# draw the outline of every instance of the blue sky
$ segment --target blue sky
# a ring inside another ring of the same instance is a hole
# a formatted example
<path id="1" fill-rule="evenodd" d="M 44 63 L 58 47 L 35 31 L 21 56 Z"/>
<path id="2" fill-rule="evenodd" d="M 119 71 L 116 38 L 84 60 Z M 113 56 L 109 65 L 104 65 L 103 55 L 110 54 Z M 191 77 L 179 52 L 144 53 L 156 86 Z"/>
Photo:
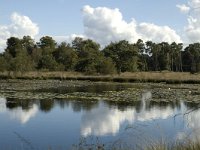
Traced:
<path id="1" fill-rule="evenodd" d="M 200 15 L 197 17 L 198 10 L 195 15 L 188 11 L 182 12 L 183 5 L 190 10 L 191 10 L 196 6 L 200 5 L 200 0 L 130 0 L 123 1 L 121 0 L 75 0 L 71 1 L 67 0 L 1 0 L 0 5 L 0 29 L 3 27 L 7 27 L 12 24 L 15 24 L 16 18 L 14 22 L 11 18 L 14 12 L 19 16 L 25 16 L 29 18 L 33 24 L 37 24 L 38 32 L 32 35 L 37 38 L 44 35 L 57 36 L 67 37 L 73 34 L 79 35 L 83 35 L 85 37 L 91 38 L 95 40 L 96 36 L 91 34 L 91 31 L 84 30 L 89 27 L 93 31 L 99 31 L 99 27 L 94 27 L 95 21 L 104 20 L 103 21 L 106 23 L 105 18 L 102 19 L 102 15 L 106 15 L 106 13 L 98 14 L 103 12 L 111 10 L 114 12 L 115 8 L 118 8 L 119 13 L 124 17 L 120 20 L 126 22 L 128 27 L 134 17 L 134 21 L 135 20 L 137 28 L 132 30 L 136 30 L 137 34 L 136 36 L 132 33 L 131 37 L 134 42 L 135 37 L 142 37 L 148 29 L 149 30 L 155 29 L 155 32 L 158 33 L 158 37 L 161 36 L 159 33 L 163 28 L 158 28 L 166 26 L 170 28 L 170 38 L 166 37 L 160 39 L 170 39 L 169 42 L 175 37 L 174 41 L 186 41 L 188 42 L 193 40 L 185 40 L 187 36 L 185 32 L 187 28 L 191 25 L 195 26 L 195 30 L 199 30 L 200 21 Z M 88 10 L 82 11 L 87 5 L 94 10 L 94 14 L 88 15 Z M 191 16 L 198 21 L 195 25 L 188 22 L 188 18 Z M 124 34 L 122 35 L 117 34 L 112 38 L 106 38 L 109 40 L 119 40 L 118 35 L 122 38 Z M 14 30 L 9 28 L 4 32 L 11 32 L 9 35 L 14 36 L 12 35 L 18 36 L 18 34 L 13 34 L 10 30 Z M 97 40 L 103 37 L 99 36 L 96 41 L 102 44 L 106 44 L 110 41 L 104 42 Z M 151 40 L 155 40 L 154 39 L 145 35 L 144 39 Z M 4 34 L 4 38 L 1 32 L 0 35 L 0 39 L 6 39 Z M 175 31 L 180 38 L 174 35 L 171 30 Z M 147 29 L 150 24 L 153 24 L 152 28 Z M 122 30 L 119 26 L 120 34 L 126 29 Z M 195 37 L 195 40 L 200 40 L 200 37 Z M 145 27 L 140 23 L 146 23 Z M 100 8 L 102 10 L 96 10 L 96 8 Z M 105 26 L 106 29 L 111 27 Z M 178 9 L 177 5 L 181 5 Z M 95 20 L 96 17 L 99 20 Z M 25 33 L 28 33 L 27 29 Z M 20 29 L 21 32 L 24 29 Z M 22 32 L 19 36 L 22 36 Z M 142 30 L 141 32 L 137 30 Z M 17 24 L 20 26 L 20 23 Z M 102 9 L 106 8 L 106 10 Z M 112 20 L 112 16 L 110 19 Z M 118 28 L 117 26 L 114 28 Z M 127 26 L 123 27 L 127 28 Z M 105 32 L 103 35 L 105 36 Z M 132 41 L 128 39 L 126 40 Z M 168 32 L 169 30 L 165 31 Z"/>
<path id="2" fill-rule="evenodd" d="M 155 23 L 161 25 L 168 25 L 172 27 L 177 28 L 182 27 L 185 22 L 186 24 L 186 19 L 184 15 L 180 13 L 178 9 L 176 8 L 176 4 L 183 3 L 182 1 L 178 0 L 152 0 L 149 2 L 146 0 L 125 0 L 127 1 L 119 0 L 75 0 L 71 1 L 67 0 L 1 0 L 0 5 L 0 17 L 1 19 L 0 23 L 9 23 L 9 17 L 13 12 L 17 12 L 21 14 L 29 17 L 35 22 L 39 25 L 41 34 L 49 34 L 58 35 L 83 32 L 83 27 L 81 10 L 85 5 L 89 5 L 93 7 L 98 7 L 119 8 L 123 16 L 126 21 L 130 21 L 132 18 L 136 18 L 138 21 Z"/>

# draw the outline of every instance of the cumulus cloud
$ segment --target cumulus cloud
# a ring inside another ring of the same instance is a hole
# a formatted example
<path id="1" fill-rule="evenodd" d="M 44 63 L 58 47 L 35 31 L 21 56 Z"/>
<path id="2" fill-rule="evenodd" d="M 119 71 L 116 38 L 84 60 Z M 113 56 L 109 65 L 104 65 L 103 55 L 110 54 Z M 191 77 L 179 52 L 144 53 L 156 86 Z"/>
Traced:
<path id="1" fill-rule="evenodd" d="M 72 34 L 69 36 L 52 36 L 54 40 L 58 43 L 64 42 L 69 43 L 70 43 L 77 37 L 84 38 L 82 39 L 87 39 L 84 35 L 80 34 Z"/>
<path id="2" fill-rule="evenodd" d="M 199 42 L 200 40 L 200 0 L 188 0 L 188 1 L 187 5 L 183 4 L 179 6 L 182 6 L 182 10 L 186 10 L 184 11 L 187 12 L 188 18 L 187 17 L 187 22 L 188 22 L 184 29 L 185 33 L 186 36 L 188 41 L 186 42 Z M 181 10 L 180 7 L 179 9 Z"/>
<path id="3" fill-rule="evenodd" d="M 11 16 L 11 19 L 12 23 L 9 27 L 9 30 L 12 35 L 16 36 L 21 37 L 25 35 L 31 35 L 29 36 L 33 37 L 38 34 L 39 30 L 38 26 L 36 25 L 38 24 L 33 23 L 30 19 L 29 17 L 21 15 L 17 13 L 13 13 Z"/>
<path id="4" fill-rule="evenodd" d="M 176 31 L 167 26 L 158 26 L 154 24 L 148 23 L 140 23 L 137 28 L 138 29 L 138 33 L 141 34 L 141 39 L 144 39 L 145 41 L 150 40 L 157 42 L 164 42 L 162 41 L 168 42 L 170 43 L 175 41 L 176 42 L 182 42 L 180 37 L 176 32 Z"/>
<path id="5" fill-rule="evenodd" d="M 190 7 L 184 4 L 179 5 L 179 4 L 175 6 L 183 13 L 188 13 L 190 11 Z"/>
<path id="6" fill-rule="evenodd" d="M 189 0 L 188 3 L 189 6 L 195 9 L 199 8 L 200 4 L 200 0 Z"/>
<path id="7" fill-rule="evenodd" d="M 189 26 L 185 27 L 185 29 L 189 42 L 199 42 L 200 40 L 200 15 L 198 18 L 191 16 L 189 17 L 188 18 L 188 25 Z"/>
<path id="8" fill-rule="evenodd" d="M 104 46 L 108 44 L 112 41 L 127 40 L 132 43 L 136 42 L 139 39 L 143 39 L 144 41 L 151 40 L 155 42 L 159 42 L 164 41 L 172 43 L 173 41 L 178 42 L 182 42 L 181 37 L 177 34 L 175 30 L 174 30 L 168 26 L 160 26 L 152 23 L 142 22 L 138 22 L 133 18 L 132 21 L 128 22 L 123 19 L 123 16 L 119 9 L 113 9 L 105 7 L 100 7 L 94 8 L 87 5 L 83 7 L 82 12 L 83 16 L 84 34 L 74 34 L 67 36 L 51 36 L 59 43 L 63 41 L 70 43 L 76 36 L 85 38 L 89 38 L 94 40 Z M 39 32 L 39 28 L 37 24 L 32 21 L 29 17 L 21 15 L 17 13 L 13 13 L 10 18 L 11 22 L 9 25 L 0 25 L 0 52 L 2 52 L 6 45 L 6 39 L 12 36 L 21 37 L 25 35 L 31 35 L 34 39 Z M 193 34 L 192 30 L 190 34 Z M 189 28 L 186 30 L 190 30 Z"/>
<path id="9" fill-rule="evenodd" d="M 11 21 L 12 22 L 8 25 L 0 25 L 0 52 L 2 52 L 6 45 L 6 41 L 9 37 L 13 36 L 21 38 L 26 35 L 28 35 L 32 37 L 33 39 L 39 32 L 39 28 L 37 24 L 31 21 L 31 19 L 29 17 L 21 15 L 15 12 L 11 15 L 10 19 Z"/>
<path id="10" fill-rule="evenodd" d="M 143 23 L 139 23 L 134 19 L 133 18 L 131 22 L 126 22 L 123 18 L 123 17 L 119 9 L 112 9 L 105 7 L 100 7 L 94 8 L 90 6 L 86 5 L 88 6 L 84 6 L 82 12 L 83 12 L 83 16 L 84 32 L 87 37 L 93 39 L 98 42 L 102 45 L 106 45 L 112 41 L 127 40 L 130 42 L 135 42 L 139 39 L 141 39 L 146 40 L 144 41 L 151 40 L 157 42 L 165 41 L 167 42 L 171 42 L 175 41 L 177 42 L 181 42 L 181 38 L 180 37 L 176 32 L 176 31 L 167 26 L 159 26 L 152 23 L 148 23 L 144 22 Z"/>

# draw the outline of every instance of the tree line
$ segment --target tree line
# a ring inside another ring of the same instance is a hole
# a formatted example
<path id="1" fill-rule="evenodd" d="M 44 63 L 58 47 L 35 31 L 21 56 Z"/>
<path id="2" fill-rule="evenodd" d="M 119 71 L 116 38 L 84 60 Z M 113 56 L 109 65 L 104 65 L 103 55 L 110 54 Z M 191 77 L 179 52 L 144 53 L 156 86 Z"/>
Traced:
<path id="1" fill-rule="evenodd" d="M 0 53 L 0 71 L 18 71 L 22 72 L 39 70 L 40 71 L 75 71 L 90 74 L 109 74 L 125 72 L 146 71 L 162 71 L 164 70 L 180 72 L 192 72 L 192 73 L 200 71 L 200 43 L 189 44 L 187 47 L 183 48 L 183 44 L 174 42 L 172 43 L 165 42 L 157 43 L 150 41 L 145 42 L 140 39 L 135 43 L 130 43 L 126 40 L 122 40 L 117 42 L 112 42 L 103 48 L 96 42 L 90 39 L 85 39 L 77 37 L 70 43 L 63 42 L 59 44 L 50 36 L 45 36 L 40 39 L 39 42 L 35 42 L 30 36 L 24 36 L 22 39 L 15 37 L 8 38 L 6 47 L 3 53 Z"/>

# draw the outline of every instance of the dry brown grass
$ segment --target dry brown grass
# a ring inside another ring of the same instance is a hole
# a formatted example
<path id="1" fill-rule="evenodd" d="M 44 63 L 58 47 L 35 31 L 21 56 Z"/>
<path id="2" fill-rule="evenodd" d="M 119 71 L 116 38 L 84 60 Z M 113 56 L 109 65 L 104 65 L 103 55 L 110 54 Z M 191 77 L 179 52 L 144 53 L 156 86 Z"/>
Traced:
<path id="1" fill-rule="evenodd" d="M 81 73 L 75 72 L 47 72 L 37 71 L 33 72 L 34 71 L 30 72 L 0 72 L 0 79 L 7 79 L 11 78 L 20 79 L 50 79 L 77 80 L 82 80 L 101 81 L 105 81 L 126 82 L 158 82 L 179 83 L 200 83 L 200 74 L 192 74 L 188 72 L 169 72 L 165 71 L 161 72 L 135 72 L 133 73 L 129 72 L 121 73 L 119 76 L 118 74 L 112 75 L 85 75 Z"/>
<path id="2" fill-rule="evenodd" d="M 166 72 L 137 72 L 133 73 L 127 72 L 121 74 L 120 77 L 131 78 L 139 79 L 144 80 L 152 79 L 153 80 L 183 80 L 181 81 L 186 80 L 196 80 L 200 81 L 200 74 L 192 74 L 188 72 L 168 72 L 164 71 Z"/>
<path id="3" fill-rule="evenodd" d="M 5 71 L 7 72 L 0 72 L 0 77 L 11 78 L 16 78 L 33 79 L 48 78 L 46 79 L 51 78 L 64 78 L 68 77 L 83 76 L 81 73 L 75 72 L 68 72 L 60 71 L 50 72 L 38 71 L 22 72 L 11 72 Z"/>

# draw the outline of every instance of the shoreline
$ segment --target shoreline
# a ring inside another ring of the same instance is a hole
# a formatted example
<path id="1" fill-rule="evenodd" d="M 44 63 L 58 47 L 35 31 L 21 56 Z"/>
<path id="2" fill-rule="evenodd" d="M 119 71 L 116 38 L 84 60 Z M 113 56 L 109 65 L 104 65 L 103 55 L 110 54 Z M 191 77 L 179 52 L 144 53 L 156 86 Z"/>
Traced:
<path id="1" fill-rule="evenodd" d="M 58 80 L 64 80 L 85 81 L 92 81 L 96 82 L 100 81 L 105 82 L 111 82 L 140 83 L 158 83 L 177 84 L 185 83 L 186 84 L 200 84 L 200 74 L 192 74 L 188 72 L 135 72 L 131 73 L 129 72 L 121 73 L 120 75 L 116 74 L 110 75 L 86 75 L 76 72 L 47 72 L 37 71 L 35 72 L 0 72 L 0 80 L 5 79 L 13 79 L 34 80 L 53 80 L 51 79 Z"/>

